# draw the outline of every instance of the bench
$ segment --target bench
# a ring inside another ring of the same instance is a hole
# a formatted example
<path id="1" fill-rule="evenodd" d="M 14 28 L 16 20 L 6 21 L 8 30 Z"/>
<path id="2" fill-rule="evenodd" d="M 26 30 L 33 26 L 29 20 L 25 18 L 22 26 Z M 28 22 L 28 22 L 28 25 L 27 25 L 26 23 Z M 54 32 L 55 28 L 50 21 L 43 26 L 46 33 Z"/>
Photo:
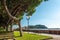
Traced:
<path id="1" fill-rule="evenodd" d="M 0 32 L 0 40 L 15 40 L 13 36 L 14 36 L 13 33 L 14 32 Z"/>

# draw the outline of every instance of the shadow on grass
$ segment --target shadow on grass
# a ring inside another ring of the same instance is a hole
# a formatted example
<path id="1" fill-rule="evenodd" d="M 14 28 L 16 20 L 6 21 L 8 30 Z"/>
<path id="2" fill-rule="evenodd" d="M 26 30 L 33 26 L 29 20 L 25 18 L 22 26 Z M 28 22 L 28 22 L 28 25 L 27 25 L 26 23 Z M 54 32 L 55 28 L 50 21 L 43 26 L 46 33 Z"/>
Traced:
<path id="1" fill-rule="evenodd" d="M 22 36 L 14 36 L 15 38 L 20 37 Z"/>
<path id="2" fill-rule="evenodd" d="M 42 39 L 40 40 L 46 40 L 53 39 L 51 36 L 50 38 Z"/>

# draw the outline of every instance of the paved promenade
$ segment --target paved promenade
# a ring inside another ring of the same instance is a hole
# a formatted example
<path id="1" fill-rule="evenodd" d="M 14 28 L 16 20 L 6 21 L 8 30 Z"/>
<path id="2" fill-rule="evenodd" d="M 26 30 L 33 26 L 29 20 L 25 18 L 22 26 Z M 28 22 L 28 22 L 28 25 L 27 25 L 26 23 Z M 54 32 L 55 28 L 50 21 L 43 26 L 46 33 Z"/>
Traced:
<path id="1" fill-rule="evenodd" d="M 53 37 L 54 38 L 49 40 L 60 40 L 60 35 L 49 34 L 45 34 L 41 33 L 41 35 L 44 35 Z"/>

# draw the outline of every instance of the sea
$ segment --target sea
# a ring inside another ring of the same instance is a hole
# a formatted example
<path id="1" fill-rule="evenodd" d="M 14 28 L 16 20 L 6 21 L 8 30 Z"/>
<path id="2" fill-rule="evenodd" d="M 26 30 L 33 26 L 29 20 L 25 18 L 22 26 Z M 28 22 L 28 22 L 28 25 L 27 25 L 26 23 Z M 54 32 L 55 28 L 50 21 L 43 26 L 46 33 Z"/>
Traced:
<path id="1" fill-rule="evenodd" d="M 28 29 L 31 30 L 60 30 L 60 28 L 48 28 L 46 29 Z"/>

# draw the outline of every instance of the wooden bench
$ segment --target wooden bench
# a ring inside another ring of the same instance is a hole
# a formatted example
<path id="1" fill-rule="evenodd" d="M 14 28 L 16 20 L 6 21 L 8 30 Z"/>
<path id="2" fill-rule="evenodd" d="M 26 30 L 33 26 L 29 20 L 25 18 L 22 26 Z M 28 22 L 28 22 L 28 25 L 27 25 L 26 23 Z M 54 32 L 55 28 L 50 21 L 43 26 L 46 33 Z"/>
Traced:
<path id="1" fill-rule="evenodd" d="M 15 40 L 13 36 L 14 36 L 13 33 L 14 32 L 5 32 L 1 33 L 0 31 L 0 40 Z"/>

